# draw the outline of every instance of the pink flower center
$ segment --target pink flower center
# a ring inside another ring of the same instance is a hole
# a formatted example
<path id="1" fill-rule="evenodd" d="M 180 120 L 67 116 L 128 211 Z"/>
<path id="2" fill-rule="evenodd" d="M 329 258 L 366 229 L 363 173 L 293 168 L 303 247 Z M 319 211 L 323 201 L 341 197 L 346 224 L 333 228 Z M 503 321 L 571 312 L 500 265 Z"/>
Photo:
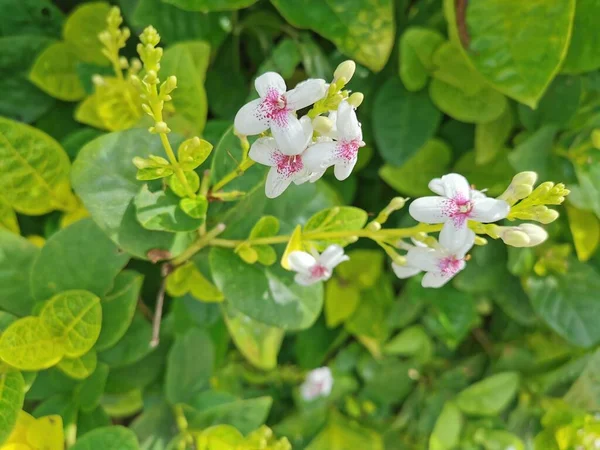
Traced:
<path id="1" fill-rule="evenodd" d="M 453 255 L 444 258 L 440 260 L 438 267 L 440 268 L 442 274 L 446 276 L 453 276 L 464 268 L 464 259 L 458 259 Z"/>
<path id="2" fill-rule="evenodd" d="M 301 155 L 285 155 L 280 152 L 275 152 L 273 155 L 277 172 L 287 177 L 289 177 L 303 170 L 304 166 Z"/>
<path id="3" fill-rule="evenodd" d="M 310 268 L 310 274 L 311 278 L 318 279 L 324 278 L 328 275 L 329 271 L 327 268 L 319 264 L 317 264 Z"/>
<path id="4" fill-rule="evenodd" d="M 351 161 L 356 158 L 359 149 L 361 145 L 360 141 L 355 139 L 350 141 L 343 140 L 338 142 L 337 147 L 337 155 L 338 157 L 347 161 Z"/>
<path id="5" fill-rule="evenodd" d="M 446 216 L 452 219 L 456 227 L 462 227 L 472 214 L 473 204 L 470 200 L 463 197 L 462 195 L 458 194 L 453 198 L 446 200 L 443 204 L 442 209 L 442 213 Z"/>
<path id="6" fill-rule="evenodd" d="M 288 116 L 290 111 L 287 107 L 287 101 L 284 95 L 275 89 L 273 88 L 269 88 L 266 96 L 265 96 L 257 109 L 257 115 L 260 120 L 273 122 L 279 126 L 282 127 L 286 126 L 288 122 Z"/>

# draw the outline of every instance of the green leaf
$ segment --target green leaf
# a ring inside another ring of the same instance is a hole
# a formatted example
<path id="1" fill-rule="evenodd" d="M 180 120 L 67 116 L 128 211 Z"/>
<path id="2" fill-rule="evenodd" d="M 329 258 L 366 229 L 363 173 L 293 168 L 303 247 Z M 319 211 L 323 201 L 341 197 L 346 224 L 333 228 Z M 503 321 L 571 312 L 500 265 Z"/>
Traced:
<path id="1" fill-rule="evenodd" d="M 38 248 L 26 239 L 18 235 L 4 230 L 0 230 L 0 309 L 7 311 L 18 316 L 24 316 L 31 313 L 33 306 L 35 302 L 30 290 L 30 271 L 32 264 L 39 252 Z"/>
<path id="2" fill-rule="evenodd" d="M 141 411 L 144 408 L 142 394 L 140 390 L 136 389 L 122 394 L 106 394 L 101 397 L 101 406 L 110 417 L 119 419 L 129 417 L 135 415 Z"/>
<path id="3" fill-rule="evenodd" d="M 11 370 L 0 373 L 0 445 L 6 441 L 10 435 L 17 422 L 17 418 L 23 405 L 25 389 L 25 385 L 23 377 L 20 372 Z"/>
<path id="4" fill-rule="evenodd" d="M 345 280 L 335 277 L 328 281 L 325 286 L 325 314 L 327 326 L 331 328 L 336 327 L 346 321 L 356 310 L 360 302 L 360 290 L 353 284 Z"/>
<path id="5" fill-rule="evenodd" d="M 7 230 L 15 234 L 20 235 L 20 229 L 16 214 L 13 208 L 0 196 L 0 229 Z"/>
<path id="6" fill-rule="evenodd" d="M 65 41 L 70 44 L 74 52 L 79 59 L 84 62 L 99 65 L 108 65 L 109 61 L 102 53 L 103 46 L 100 42 L 98 35 L 107 28 L 106 20 L 111 6 L 105 2 L 93 2 L 84 4 L 78 7 L 70 14 L 65 22 L 63 30 L 63 36 Z"/>
<path id="7" fill-rule="evenodd" d="M 548 2 L 541 0 L 526 2 L 515 0 L 470 1 L 464 10 L 457 10 L 453 1 L 446 0 L 445 4 L 450 34 L 455 42 L 461 42 L 461 48 L 470 62 L 495 88 L 506 95 L 534 108 L 548 86 L 558 71 L 567 51 L 575 10 L 575 0 L 568 0 L 560 2 Z"/>
<path id="8" fill-rule="evenodd" d="M 389 58 L 395 39 L 394 6 L 392 0 L 372 0 L 357 2 L 348 2 L 344 0 L 330 0 L 326 2 L 319 0 L 270 0 L 289 23 L 298 28 L 309 28 L 334 43 L 341 52 L 353 58 L 358 62 L 377 72 L 383 68 Z"/>
<path id="9" fill-rule="evenodd" d="M 130 429 L 135 432 L 140 442 L 142 450 L 161 450 L 166 449 L 170 441 L 175 437 L 177 428 L 171 407 L 165 403 L 158 403 L 143 409 L 142 413 L 136 417 L 130 425 Z"/>
<path id="10" fill-rule="evenodd" d="M 336 272 L 337 277 L 341 278 L 344 283 L 353 284 L 361 289 L 373 287 L 377 282 L 383 271 L 383 267 L 385 259 L 384 253 L 378 250 L 359 249 L 351 250 L 348 254 L 350 260 L 344 262 L 337 267 Z"/>
<path id="11" fill-rule="evenodd" d="M 64 42 L 57 42 L 52 44 L 48 47 L 37 57 L 29 75 L 29 79 L 39 88 L 53 97 L 65 101 L 79 101 L 85 97 L 85 91 L 80 81 L 76 70 L 76 66 L 78 59 L 74 48 L 71 44 Z"/>
<path id="12" fill-rule="evenodd" d="M 516 435 L 504 430 L 488 430 L 482 428 L 475 433 L 474 440 L 484 446 L 485 450 L 502 450 L 506 449 L 525 450 L 525 445 L 521 439 Z M 544 446 L 544 450 L 552 450 L 549 448 Z"/>
<path id="13" fill-rule="evenodd" d="M 97 353 L 93 350 L 77 358 L 63 358 L 56 367 L 72 378 L 80 380 L 88 378 L 95 371 L 97 363 Z"/>
<path id="14" fill-rule="evenodd" d="M 549 179 L 551 175 L 551 160 L 554 141 L 558 132 L 558 127 L 552 125 L 548 125 L 539 129 L 517 145 L 513 151 L 507 156 L 513 168 L 518 172 L 528 170 L 532 170 L 538 173 L 541 179 Z"/>
<path id="15" fill-rule="evenodd" d="M 593 0 L 577 0 L 575 9 L 575 13 L 571 37 L 566 57 L 563 62 L 560 72 L 574 74 L 593 71 L 600 67 L 600 43 L 596 31 L 594 20 L 600 13 L 600 4 Z"/>
<path id="16" fill-rule="evenodd" d="M 490 162 L 494 160 L 504 148 L 506 142 L 510 136 L 515 124 L 515 119 L 512 107 L 507 107 L 501 115 L 496 119 L 490 122 L 477 124 L 475 130 L 475 160 L 477 165 L 482 165 Z"/>
<path id="17" fill-rule="evenodd" d="M 568 271 L 564 274 L 552 274 L 542 278 L 533 276 L 527 278 L 525 288 L 534 309 L 541 318 L 556 332 L 572 344 L 582 347 L 590 347 L 600 342 L 600 331 L 594 319 L 600 306 L 596 300 L 596 293 L 600 287 L 600 274 L 592 267 L 574 260 L 569 260 Z"/>
<path id="18" fill-rule="evenodd" d="M 475 94 L 470 96 L 464 93 L 462 90 L 436 78 L 430 83 L 429 90 L 429 94 L 434 104 L 443 112 L 457 120 L 469 123 L 483 123 L 490 122 L 500 117 L 507 106 L 506 98 L 501 94 L 491 88 L 485 87 Z"/>
<path id="19" fill-rule="evenodd" d="M 432 340 L 421 325 L 414 325 L 403 330 L 397 335 L 385 344 L 384 349 L 384 353 L 392 355 L 412 356 L 419 361 L 426 362 L 432 357 L 434 348 Z"/>
<path id="20" fill-rule="evenodd" d="M 207 114 L 207 100 L 204 82 L 210 55 L 210 44 L 200 41 L 175 44 L 167 48 L 161 61 L 161 69 L 164 73 L 177 76 L 177 88 L 173 95 L 173 104 L 177 115 L 181 115 L 191 126 L 190 134 L 197 135 L 201 133 L 205 126 Z"/>
<path id="21" fill-rule="evenodd" d="M 418 92 L 412 93 L 407 90 L 397 78 L 390 78 L 377 93 L 373 109 L 373 132 L 379 151 L 386 162 L 400 166 L 413 156 L 435 133 L 441 121 L 442 116 L 440 112 L 434 105 L 426 92 Z"/>
<path id="22" fill-rule="evenodd" d="M 132 322 L 140 294 L 143 281 L 143 275 L 133 271 L 125 270 L 117 275 L 112 290 L 102 298 L 101 304 L 103 313 L 101 331 L 95 346 L 98 351 L 103 351 L 115 345 L 123 336 Z"/>
<path id="23" fill-rule="evenodd" d="M 33 263 L 31 277 L 31 287 L 33 294 L 37 301 L 42 301 L 57 293 L 71 289 L 84 289 L 97 295 L 102 296 L 111 289 L 114 279 L 128 261 L 130 257 L 123 253 L 100 229 L 90 218 L 76 222 L 56 233 L 48 240 Z"/>
<path id="24" fill-rule="evenodd" d="M 202 164 L 209 156 L 212 151 L 213 146 L 210 142 L 196 138 L 192 138 L 181 143 L 178 149 L 178 160 L 183 170 L 193 170 Z M 196 45 L 188 44 L 192 49 L 196 47 Z M 197 43 L 201 49 L 203 47 L 202 43 Z"/>
<path id="25" fill-rule="evenodd" d="M 150 325 L 140 313 L 135 314 L 131 325 L 121 340 L 115 345 L 99 354 L 99 360 L 109 365 L 111 369 L 129 365 L 141 360 L 152 351 L 150 344 L 152 336 L 152 330 Z"/>
<path id="26" fill-rule="evenodd" d="M 134 202 L 136 209 L 136 217 L 143 227 L 150 230 L 175 232 L 188 231 L 193 231 L 199 228 L 204 221 L 200 219 L 195 219 L 191 217 L 179 207 L 180 198 L 174 194 L 171 190 L 159 190 L 153 193 L 148 189 L 148 185 L 144 185 L 138 195 L 134 198 Z"/>
<path id="27" fill-rule="evenodd" d="M 460 410 L 467 414 L 485 416 L 496 416 L 502 412 L 510 403 L 514 398 L 517 393 L 520 381 L 518 373 L 514 372 L 503 372 L 491 376 L 468 387 L 459 393 L 456 399 L 456 403 Z"/>
<path id="28" fill-rule="evenodd" d="M 285 332 L 279 328 L 270 326 L 252 319 L 230 306 L 226 306 L 224 317 L 229 332 L 236 347 L 249 362 L 256 367 L 263 370 L 272 370 L 276 368 L 277 364 L 277 357 L 282 344 Z"/>
<path id="29" fill-rule="evenodd" d="M 275 236 L 279 232 L 280 224 L 278 219 L 275 216 L 267 215 L 260 218 L 258 222 L 255 224 L 250 233 L 250 239 L 254 239 L 270 237 Z"/>
<path id="30" fill-rule="evenodd" d="M 432 178 L 440 177 L 445 174 L 452 159 L 452 152 L 449 146 L 443 141 L 435 138 L 429 140 L 413 155 L 399 167 L 386 164 L 378 171 L 381 178 L 398 192 L 407 195 L 417 197 L 431 194 L 428 185 Z"/>
<path id="31" fill-rule="evenodd" d="M 436 421 L 431 435 L 429 439 L 429 450 L 450 450 L 454 448 L 459 444 L 463 420 L 461 412 L 453 402 L 446 402 Z"/>
<path id="32" fill-rule="evenodd" d="M 56 209 L 66 210 L 73 206 L 74 198 L 70 191 L 68 178 L 70 166 L 69 159 L 62 147 L 52 138 L 41 131 L 26 125 L 4 118 L 0 118 L 0 158 L 3 162 L 3 169 L 0 175 L 0 190 L 4 199 L 18 212 L 30 215 L 41 215 Z"/>
<path id="33" fill-rule="evenodd" d="M 74 445 L 70 447 L 73 450 L 85 450 L 108 449 L 131 450 L 140 450 L 138 441 L 133 431 L 121 426 L 109 426 L 92 430 L 76 441 Z"/>
<path id="34" fill-rule="evenodd" d="M 162 155 L 164 150 L 159 139 L 143 128 L 104 135 L 90 142 L 81 150 L 73 166 L 72 179 L 75 190 L 99 227 L 120 247 L 137 258 L 148 259 L 148 252 L 155 250 L 165 251 L 175 256 L 189 245 L 191 237 L 186 233 L 171 233 L 147 230 L 140 225 L 136 218 L 133 200 L 140 190 L 140 184 L 136 179 L 137 168 L 131 163 L 134 157 L 146 158 L 150 155 Z M 178 138 L 174 138 L 173 144 L 177 144 Z"/>
<path id="35" fill-rule="evenodd" d="M 9 0 L 4 0 L 0 3 L 3 13 L 0 19 L 0 28 L 2 36 L 29 35 L 54 37 L 59 38 L 64 17 L 60 9 L 51 2 L 47 0 L 27 0 L 16 2 Z"/>
<path id="36" fill-rule="evenodd" d="M 208 201 L 206 197 L 202 195 L 197 195 L 194 199 L 188 198 L 184 198 L 179 201 L 179 205 L 182 211 L 189 217 L 197 221 L 203 223 L 206 217 L 207 212 L 208 208 Z"/>
<path id="37" fill-rule="evenodd" d="M 548 88 L 535 110 L 528 106 L 520 104 L 518 107 L 519 118 L 526 128 L 533 131 L 545 125 L 565 126 L 577 113 L 580 105 L 583 88 L 581 77 L 565 76 L 558 76 L 553 81 Z"/>
<path id="38" fill-rule="evenodd" d="M 302 56 L 298 45 L 296 41 L 289 38 L 284 38 L 274 48 L 268 58 L 263 61 L 257 71 L 252 84 L 253 84 L 258 76 L 270 71 L 279 73 L 284 79 L 288 79 L 292 77 L 297 67 L 302 61 Z M 258 94 L 253 91 L 250 96 L 258 98 Z"/>
<path id="39" fill-rule="evenodd" d="M 425 28 L 417 27 L 410 27 L 405 30 L 400 39 L 399 44 L 400 48 L 399 69 L 399 73 L 405 87 L 410 91 L 418 91 L 425 87 L 429 78 L 429 74 L 434 69 L 433 59 L 433 55 L 436 50 L 444 41 L 444 37 L 437 31 Z"/>
<path id="40" fill-rule="evenodd" d="M 81 386 L 78 393 L 78 398 L 81 409 L 85 412 L 92 412 L 99 405 L 101 396 L 104 392 L 109 371 L 109 367 L 103 363 L 98 363 L 94 371 L 80 386 Z"/>
<path id="41" fill-rule="evenodd" d="M 211 11 L 236 10 L 248 7 L 255 3 L 258 0 L 166 0 L 166 2 L 185 10 L 192 11 L 200 11 L 204 12 Z"/>
<path id="42" fill-rule="evenodd" d="M 571 206 L 567 206 L 569 225 L 575 246 L 576 251 L 579 261 L 584 262 L 591 258 L 600 243 L 600 223 L 597 217 L 591 212 L 581 210 Z"/>
<path id="43" fill-rule="evenodd" d="M 381 437 L 376 431 L 365 428 L 338 415 L 334 415 L 329 421 L 327 425 L 310 443 L 305 450 L 342 450 L 355 449 L 384 450 L 383 441 Z"/>
<path id="44" fill-rule="evenodd" d="M 501 152 L 494 160 L 482 165 L 477 165 L 475 152 L 468 152 L 463 154 L 455 164 L 453 170 L 454 171 L 461 174 L 467 178 L 471 184 L 475 185 L 477 189 L 488 189 L 487 196 L 496 196 L 501 194 L 506 189 L 515 173 L 515 169 L 510 165 L 508 152 Z"/>
<path id="45" fill-rule="evenodd" d="M 212 274 L 216 285 L 223 293 L 226 299 L 234 308 L 256 320 L 287 330 L 298 330 L 307 328 L 314 323 L 321 309 L 323 301 L 323 289 L 321 283 L 309 287 L 301 286 L 294 283 L 292 274 L 278 267 L 265 268 L 254 265 L 249 265 L 240 260 L 232 251 L 214 247 L 210 253 L 210 262 Z"/>
<path id="46" fill-rule="evenodd" d="M 195 398 L 192 403 L 193 408 L 185 408 L 185 415 L 191 429 L 206 429 L 212 426 L 221 424 L 233 426 L 243 434 L 247 434 L 257 429 L 266 422 L 272 403 L 272 398 L 267 396 L 247 399 L 239 399 L 235 397 L 221 392 L 211 391 L 206 391 Z"/>
<path id="47" fill-rule="evenodd" d="M 0 358 L 5 362 L 12 366 L 22 370 L 28 370 L 33 371 L 48 368 L 58 363 L 65 353 L 65 349 L 63 343 L 60 338 L 52 334 L 46 327 L 40 318 L 29 316 L 12 323 L 0 336 Z"/>
<path id="48" fill-rule="evenodd" d="M 43 92 L 29 81 L 28 75 L 31 64 L 35 57 L 52 41 L 44 36 L 23 36 L 0 37 L 0 71 L 4 74 L 0 81 L 0 90 L 3 94 L 0 100 L 0 115 L 28 123 L 34 122 L 48 111 L 54 103 L 54 99 Z M 4 8 L 5 14 L 9 14 Z M 4 29 L 1 23 L 0 29 Z"/>
<path id="49" fill-rule="evenodd" d="M 89 412 L 79 411 L 77 415 L 77 436 L 79 438 L 91 431 L 98 428 L 109 426 L 111 425 L 111 421 L 110 417 L 101 406 L 99 406 Z"/>
<path id="50" fill-rule="evenodd" d="M 102 317 L 102 309 L 100 305 L 100 299 L 92 293 L 84 290 L 71 290 L 59 293 L 46 302 L 40 314 L 41 321 L 51 334 L 60 339 L 64 349 L 65 355 L 71 358 L 77 358 L 88 352 L 95 343 L 100 333 Z"/>
<path id="51" fill-rule="evenodd" d="M 394 293 L 389 278 L 383 278 L 373 287 L 361 292 L 361 300 L 358 306 L 352 315 L 345 323 L 345 329 L 356 336 L 363 336 L 371 338 L 381 343 L 389 336 L 390 330 L 386 319 L 388 316 L 394 301 Z"/>
<path id="52" fill-rule="evenodd" d="M 333 233 L 347 231 L 357 231 L 363 228 L 367 222 L 368 216 L 364 210 L 355 207 L 347 206 L 337 206 L 319 212 L 309 218 L 304 227 L 303 233 Z M 330 245 L 335 244 L 343 246 L 347 245 L 353 240 L 350 238 L 337 238 L 313 239 L 306 237 L 305 240 L 310 241 L 319 251 L 323 251 Z"/>
<path id="53" fill-rule="evenodd" d="M 210 43 L 211 47 L 215 49 L 221 44 L 231 30 L 231 26 L 229 14 L 221 12 L 210 13 L 192 12 L 182 10 L 161 0 L 140 0 L 133 15 L 133 24 L 140 29 L 153 24 L 161 36 L 161 40 L 168 43 L 192 40 L 204 40 Z"/>
<path id="54" fill-rule="evenodd" d="M 175 337 L 175 341 L 168 354 L 165 384 L 165 394 L 168 401 L 172 404 L 189 403 L 190 399 L 208 387 L 208 383 L 213 371 L 214 361 L 214 347 L 209 335 L 203 330 L 196 328 L 190 328 L 184 335 Z"/>

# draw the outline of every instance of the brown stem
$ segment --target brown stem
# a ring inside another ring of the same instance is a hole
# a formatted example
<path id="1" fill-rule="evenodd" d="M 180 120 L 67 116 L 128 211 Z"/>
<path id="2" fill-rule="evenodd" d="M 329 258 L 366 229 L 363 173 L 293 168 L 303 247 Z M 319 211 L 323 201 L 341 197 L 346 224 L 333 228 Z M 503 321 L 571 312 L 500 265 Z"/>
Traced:
<path id="1" fill-rule="evenodd" d="M 157 294 L 157 297 L 153 321 L 152 334 L 152 338 L 150 342 L 150 347 L 155 348 L 159 345 L 160 339 L 160 333 L 166 286 L 166 278 L 172 270 L 172 266 L 169 264 L 163 264 L 161 267 L 161 274 L 162 278 L 159 290 Z"/>

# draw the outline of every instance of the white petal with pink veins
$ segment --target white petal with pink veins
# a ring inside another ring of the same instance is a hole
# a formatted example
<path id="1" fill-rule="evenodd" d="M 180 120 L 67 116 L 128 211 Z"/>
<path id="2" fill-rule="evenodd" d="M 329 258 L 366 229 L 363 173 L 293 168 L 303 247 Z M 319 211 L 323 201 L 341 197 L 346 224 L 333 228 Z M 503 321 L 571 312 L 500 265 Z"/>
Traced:
<path id="1" fill-rule="evenodd" d="M 267 130 L 271 121 L 260 112 L 260 106 L 263 100 L 259 98 L 248 103 L 239 110 L 234 120 L 234 127 L 237 132 L 243 135 L 253 135 L 261 133 Z"/>
<path id="2" fill-rule="evenodd" d="M 439 179 L 432 180 L 435 184 L 443 186 L 444 192 L 444 196 L 452 199 L 459 198 L 465 200 L 465 201 L 470 199 L 471 189 L 468 182 L 464 176 L 455 173 L 451 173 L 443 176 Z"/>
<path id="3" fill-rule="evenodd" d="M 291 269 L 292 270 L 297 272 L 306 274 L 310 274 L 310 268 L 317 263 L 316 259 L 308 253 L 303 251 L 292 251 L 288 256 L 288 263 Z"/>
<path id="4" fill-rule="evenodd" d="M 398 278 L 403 279 L 409 278 L 421 272 L 422 271 L 418 268 L 407 265 L 403 266 L 393 263 L 392 264 L 392 268 L 395 274 Z"/>
<path id="5" fill-rule="evenodd" d="M 348 256 L 344 254 L 344 251 L 342 247 L 338 245 L 330 245 L 322 253 L 319 258 L 319 263 L 331 270 L 333 269 L 342 262 L 349 260 Z"/>
<path id="6" fill-rule="evenodd" d="M 474 240 L 474 233 L 465 224 L 457 226 L 453 221 L 447 221 L 440 232 L 439 239 L 440 244 L 450 252 L 454 253 L 467 246 L 472 247 Z"/>
<path id="7" fill-rule="evenodd" d="M 303 157 L 304 162 L 309 170 L 313 172 L 319 172 L 331 166 L 335 161 L 335 155 L 337 146 L 336 142 L 331 141 L 329 142 L 323 142 L 317 143 L 311 146 L 304 152 Z"/>
<path id="8" fill-rule="evenodd" d="M 503 200 L 500 200 L 487 197 L 475 200 L 474 199 L 472 211 L 469 218 L 472 220 L 487 223 L 494 222 L 506 218 L 510 211 L 510 207 L 508 203 Z"/>
<path id="9" fill-rule="evenodd" d="M 350 159 L 338 159 L 336 163 L 335 162 L 334 173 L 335 177 L 340 181 L 342 181 L 348 178 L 352 172 L 353 169 L 356 164 L 358 158 L 356 157 Z"/>
<path id="10" fill-rule="evenodd" d="M 309 79 L 300 83 L 293 89 L 289 91 L 285 94 L 288 108 L 294 111 L 304 108 L 311 105 L 325 96 L 327 89 L 327 85 L 323 79 Z"/>
<path id="11" fill-rule="evenodd" d="M 448 215 L 444 213 L 444 208 L 448 200 L 443 197 L 435 197 L 431 196 L 429 197 L 422 197 L 415 200 L 409 205 L 409 213 L 414 219 L 421 222 L 433 224 L 436 223 L 442 223 L 448 220 Z"/>
<path id="12" fill-rule="evenodd" d="M 255 87 L 260 97 L 264 97 L 268 95 L 269 90 L 274 90 L 281 94 L 285 93 L 287 89 L 284 79 L 278 73 L 274 72 L 267 72 L 262 75 L 256 78 L 255 83 Z"/>
<path id="13" fill-rule="evenodd" d="M 440 256 L 438 252 L 431 248 L 415 247 L 408 251 L 406 256 L 407 264 L 420 270 L 430 272 L 439 270 L 439 260 Z"/>
<path id="14" fill-rule="evenodd" d="M 446 284 L 452 277 L 447 277 L 439 273 L 431 272 L 427 272 L 424 276 L 421 283 L 424 288 L 439 288 Z"/>
<path id="15" fill-rule="evenodd" d="M 252 145 L 249 152 L 248 156 L 253 160 L 258 163 L 269 166 L 273 166 L 275 163 L 274 154 L 278 151 L 277 144 L 274 138 L 268 137 L 264 137 L 256 140 Z"/>
<path id="16" fill-rule="evenodd" d="M 338 107 L 336 123 L 338 134 L 338 139 L 351 141 L 353 140 L 362 141 L 362 130 L 354 109 L 348 102 L 344 101 Z"/>
<path id="17" fill-rule="evenodd" d="M 287 155 L 297 155 L 303 152 L 306 147 L 306 141 L 303 127 L 300 121 L 290 112 L 285 118 L 282 117 L 277 120 L 271 122 L 271 131 L 278 144 L 280 151 Z"/>

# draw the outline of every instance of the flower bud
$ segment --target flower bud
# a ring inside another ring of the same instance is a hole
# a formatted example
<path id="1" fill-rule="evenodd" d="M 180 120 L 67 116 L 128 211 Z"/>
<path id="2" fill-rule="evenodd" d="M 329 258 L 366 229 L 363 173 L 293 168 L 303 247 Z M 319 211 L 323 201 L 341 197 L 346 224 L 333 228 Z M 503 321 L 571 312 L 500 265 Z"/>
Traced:
<path id="1" fill-rule="evenodd" d="M 600 149 L 600 129 L 594 129 L 591 134 L 591 138 L 592 144 L 596 149 Z"/>
<path id="2" fill-rule="evenodd" d="M 350 81 L 354 74 L 356 69 L 356 63 L 352 60 L 347 60 L 339 64 L 334 73 L 334 81 L 341 80 L 343 77 L 345 80 L 344 85 Z"/>
<path id="3" fill-rule="evenodd" d="M 532 171 L 524 171 L 526 172 L 521 172 L 514 176 L 512 180 L 511 184 L 519 184 L 517 185 L 523 184 L 527 185 L 532 186 L 536 183 L 537 179 L 537 173 Z"/>
<path id="4" fill-rule="evenodd" d="M 323 116 L 318 116 L 312 121 L 313 129 L 322 135 L 326 135 L 330 133 L 334 125 L 332 121 L 328 118 Z"/>
<path id="5" fill-rule="evenodd" d="M 146 74 L 144 78 L 144 81 L 149 84 L 156 84 L 158 81 L 158 79 L 156 71 L 152 70 L 149 70 Z"/>
<path id="6" fill-rule="evenodd" d="M 177 86 L 177 77 L 175 76 L 169 76 L 166 81 L 165 84 L 165 88 L 167 93 L 169 93 L 173 91 Z"/>
<path id="7" fill-rule="evenodd" d="M 155 47 L 160 41 L 160 36 L 157 31 L 153 26 L 149 26 L 145 28 L 140 36 L 140 40 L 145 46 L 149 45 Z"/>
<path id="8" fill-rule="evenodd" d="M 110 44 L 111 38 L 111 36 L 109 32 L 105 30 L 98 34 L 98 38 L 102 44 L 106 45 Z"/>
<path id="9" fill-rule="evenodd" d="M 126 69 L 129 67 L 129 63 L 127 59 L 123 56 L 122 55 L 119 59 L 119 65 L 121 69 Z"/>
<path id="10" fill-rule="evenodd" d="M 547 209 L 547 210 L 538 214 L 536 218 L 540 223 L 547 224 L 554 222 L 559 216 L 559 213 L 556 211 L 551 209 Z"/>
<path id="11" fill-rule="evenodd" d="M 160 133 L 161 134 L 170 132 L 170 130 L 167 125 L 164 121 L 160 121 L 162 122 L 157 122 L 154 127 L 156 133 Z"/>
<path id="12" fill-rule="evenodd" d="M 519 228 L 525 232 L 529 236 L 530 242 L 530 246 L 535 246 L 540 244 L 544 242 L 548 238 L 548 234 L 545 229 L 537 225 L 533 224 L 526 223 L 520 225 Z"/>
<path id="13" fill-rule="evenodd" d="M 497 198 L 505 201 L 512 206 L 518 201 L 523 199 L 531 195 L 535 183 L 537 179 L 537 173 L 529 171 L 527 172 L 522 172 L 515 175 L 507 189 Z"/>
<path id="14" fill-rule="evenodd" d="M 503 241 L 508 245 L 515 247 L 529 247 L 530 239 L 527 233 L 521 230 L 517 227 L 510 227 L 502 232 L 500 236 Z"/>
<path id="15" fill-rule="evenodd" d="M 142 67 L 142 65 L 141 61 L 137 58 L 133 58 L 131 61 L 131 70 L 136 73 L 140 71 Z"/>
<path id="16" fill-rule="evenodd" d="M 487 239 L 486 239 L 481 236 L 476 236 L 475 239 L 474 245 L 481 246 L 487 245 L 488 242 Z"/>
<path id="17" fill-rule="evenodd" d="M 351 95 L 350 96 L 347 100 L 348 103 L 355 108 L 358 108 L 362 103 L 364 99 L 364 94 L 363 94 L 359 92 L 356 92 Z"/>
<path id="18" fill-rule="evenodd" d="M 97 74 L 96 74 L 92 76 L 92 81 L 95 86 L 100 86 L 105 84 L 105 80 L 104 79 L 101 75 Z"/>

